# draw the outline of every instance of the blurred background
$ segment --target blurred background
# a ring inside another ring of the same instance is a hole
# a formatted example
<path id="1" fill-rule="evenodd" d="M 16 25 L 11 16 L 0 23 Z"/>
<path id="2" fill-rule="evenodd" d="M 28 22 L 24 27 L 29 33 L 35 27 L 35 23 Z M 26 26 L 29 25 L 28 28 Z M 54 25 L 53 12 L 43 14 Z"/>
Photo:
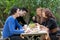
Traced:
<path id="1" fill-rule="evenodd" d="M 29 11 L 25 19 L 26 22 L 27 20 L 27 24 L 30 20 L 31 22 L 31 17 L 35 15 L 36 13 L 36 9 L 37 7 L 48 8 L 52 11 L 56 18 L 58 25 L 59 27 L 60 25 L 60 0 L 0 0 L 0 28 L 2 28 L 4 24 L 6 19 L 9 15 L 9 11 L 13 6 L 22 7 L 26 7 L 28 10 Z M 28 17 L 28 18 L 27 19 L 27 17 Z"/>

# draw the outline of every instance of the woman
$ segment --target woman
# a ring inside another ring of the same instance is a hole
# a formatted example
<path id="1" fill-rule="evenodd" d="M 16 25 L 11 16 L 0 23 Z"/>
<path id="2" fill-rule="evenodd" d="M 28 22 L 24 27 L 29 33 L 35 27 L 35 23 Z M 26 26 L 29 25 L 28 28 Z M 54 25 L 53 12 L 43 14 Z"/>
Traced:
<path id="1" fill-rule="evenodd" d="M 42 17 L 42 12 L 43 8 L 37 8 L 36 11 L 37 14 L 36 15 L 32 17 L 33 22 L 41 24 L 42 19 L 41 21 Z"/>
<path id="2" fill-rule="evenodd" d="M 43 10 L 42 15 L 43 19 L 44 19 L 41 25 L 43 25 L 49 29 L 49 35 L 51 39 L 52 40 L 58 40 L 57 36 L 56 38 L 57 30 L 57 25 L 56 20 L 54 16 L 51 11 L 47 8 Z"/>
<path id="3" fill-rule="evenodd" d="M 21 17 L 18 17 L 16 18 L 21 25 L 24 26 L 26 24 L 27 24 L 24 19 L 24 18 L 20 16 Z M 28 10 L 27 9 L 23 7 L 22 9 L 25 14 L 25 17 L 28 12 Z"/>
<path id="4" fill-rule="evenodd" d="M 49 35 L 51 39 L 52 40 L 58 40 L 58 38 L 56 36 L 57 28 L 57 24 L 55 18 L 52 13 L 48 8 L 44 9 L 42 11 L 42 16 L 41 16 L 43 21 L 42 21 L 40 25 L 42 25 L 49 29 L 49 34 L 51 35 Z M 41 19 L 40 18 L 40 20 L 41 20 Z M 47 38 L 47 40 L 48 40 L 48 39 Z"/>
<path id="5" fill-rule="evenodd" d="M 10 12 L 11 12 L 11 14 L 7 19 L 4 25 L 3 32 L 3 38 L 6 40 L 10 40 L 8 39 L 12 40 L 28 40 L 24 38 L 25 39 L 21 38 L 23 37 L 19 35 L 22 33 L 24 33 L 24 31 L 22 25 L 20 25 L 16 19 L 16 18 L 20 16 L 24 16 L 23 10 L 16 7 L 13 7 Z M 16 29 L 17 27 L 18 29 L 19 30 Z"/>

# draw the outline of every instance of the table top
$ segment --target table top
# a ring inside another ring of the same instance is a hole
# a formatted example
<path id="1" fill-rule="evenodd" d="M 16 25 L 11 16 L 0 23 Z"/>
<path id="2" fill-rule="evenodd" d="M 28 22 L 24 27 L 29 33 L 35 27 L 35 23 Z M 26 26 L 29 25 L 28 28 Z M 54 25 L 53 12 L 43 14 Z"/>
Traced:
<path id="1" fill-rule="evenodd" d="M 33 33 L 22 33 L 21 35 L 27 36 L 38 35 L 44 35 L 48 33 L 44 31 L 39 31 L 41 32 Z"/>

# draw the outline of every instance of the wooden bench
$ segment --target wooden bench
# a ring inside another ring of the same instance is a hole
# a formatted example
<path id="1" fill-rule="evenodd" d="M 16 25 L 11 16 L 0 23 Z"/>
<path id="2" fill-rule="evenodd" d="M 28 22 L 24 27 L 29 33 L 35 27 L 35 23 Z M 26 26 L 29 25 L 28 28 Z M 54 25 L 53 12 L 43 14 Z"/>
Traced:
<path id="1" fill-rule="evenodd" d="M 60 34 L 60 30 L 59 30 L 56 36 L 59 38 L 59 40 L 60 40 Z"/>
<path id="2" fill-rule="evenodd" d="M 2 32 L 3 28 L 0 28 L 0 40 L 3 40 L 2 36 Z"/>

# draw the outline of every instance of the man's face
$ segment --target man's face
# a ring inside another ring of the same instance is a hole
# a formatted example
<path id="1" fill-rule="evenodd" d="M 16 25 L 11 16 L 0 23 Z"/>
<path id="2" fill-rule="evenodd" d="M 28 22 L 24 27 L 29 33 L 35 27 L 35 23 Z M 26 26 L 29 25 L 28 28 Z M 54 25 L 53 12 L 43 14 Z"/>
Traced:
<path id="1" fill-rule="evenodd" d="M 27 12 L 26 11 L 22 11 L 22 9 L 20 12 L 20 16 L 25 16 Z"/>

